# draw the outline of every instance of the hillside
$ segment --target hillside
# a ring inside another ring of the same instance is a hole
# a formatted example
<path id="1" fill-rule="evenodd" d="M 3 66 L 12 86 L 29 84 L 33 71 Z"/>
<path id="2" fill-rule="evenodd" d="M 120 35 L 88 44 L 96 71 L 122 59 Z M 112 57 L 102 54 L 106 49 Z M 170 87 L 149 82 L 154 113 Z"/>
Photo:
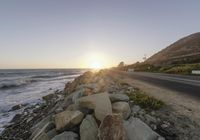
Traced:
<path id="1" fill-rule="evenodd" d="M 166 48 L 155 54 L 145 61 L 145 63 L 157 66 L 160 66 L 174 64 L 178 64 L 195 63 L 200 62 L 200 32 L 197 33 L 193 34 L 192 34 L 181 39 L 172 44 Z"/>

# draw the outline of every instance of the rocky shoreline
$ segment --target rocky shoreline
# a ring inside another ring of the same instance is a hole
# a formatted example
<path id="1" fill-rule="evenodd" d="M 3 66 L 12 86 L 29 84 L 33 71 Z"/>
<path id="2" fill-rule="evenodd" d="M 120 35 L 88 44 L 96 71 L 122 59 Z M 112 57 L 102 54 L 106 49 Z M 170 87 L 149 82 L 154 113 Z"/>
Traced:
<path id="1" fill-rule="evenodd" d="M 170 140 L 187 139 L 184 134 L 181 134 L 172 121 L 168 120 L 163 117 L 163 110 L 168 109 L 163 102 L 150 97 L 140 92 L 140 90 L 127 84 L 112 78 L 109 70 L 103 70 L 97 73 L 87 72 L 77 78 L 72 83 L 67 83 L 64 91 L 56 92 L 43 97 L 44 102 L 25 108 L 22 114 L 17 114 L 1 134 L 0 139 L 3 140 L 65 140 L 63 139 L 70 140 L 122 140 L 163 140 L 165 139 Z M 188 139 L 198 139 L 198 136 L 191 134 L 193 137 L 188 134 Z M 170 114 L 171 109 L 168 113 Z"/>

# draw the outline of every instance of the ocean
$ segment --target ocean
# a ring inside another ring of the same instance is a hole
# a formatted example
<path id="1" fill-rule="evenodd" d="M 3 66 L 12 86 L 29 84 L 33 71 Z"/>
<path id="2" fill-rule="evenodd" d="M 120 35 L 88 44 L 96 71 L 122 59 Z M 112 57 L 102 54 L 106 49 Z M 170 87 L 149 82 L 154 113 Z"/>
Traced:
<path id="1" fill-rule="evenodd" d="M 34 104 L 40 102 L 42 97 L 48 94 L 53 93 L 58 90 L 63 90 L 67 82 L 71 81 L 78 76 L 88 70 L 84 69 L 37 69 L 39 70 L 33 69 L 35 70 L 0 70 L 0 133 L 3 129 L 3 126 L 8 124 L 9 121 L 13 118 L 15 114 L 20 113 L 23 109 L 18 110 L 14 111 L 9 111 L 12 107 L 13 106 L 19 104 Z"/>

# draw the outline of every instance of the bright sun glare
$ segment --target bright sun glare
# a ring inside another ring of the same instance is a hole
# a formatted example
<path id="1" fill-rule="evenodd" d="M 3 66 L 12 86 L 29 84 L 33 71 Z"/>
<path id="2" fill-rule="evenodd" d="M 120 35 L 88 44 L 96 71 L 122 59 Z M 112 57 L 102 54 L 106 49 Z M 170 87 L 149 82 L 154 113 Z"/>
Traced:
<path id="1" fill-rule="evenodd" d="M 91 63 L 91 64 L 90 68 L 95 69 L 99 69 L 103 68 L 103 64 L 100 62 L 96 62 L 98 61 Z"/>
<path id="2" fill-rule="evenodd" d="M 86 64 L 89 68 L 96 69 L 100 69 L 105 68 L 109 66 L 108 63 L 109 59 L 103 54 L 94 52 L 89 54 L 88 54 L 86 58 L 86 63 L 88 64 Z"/>

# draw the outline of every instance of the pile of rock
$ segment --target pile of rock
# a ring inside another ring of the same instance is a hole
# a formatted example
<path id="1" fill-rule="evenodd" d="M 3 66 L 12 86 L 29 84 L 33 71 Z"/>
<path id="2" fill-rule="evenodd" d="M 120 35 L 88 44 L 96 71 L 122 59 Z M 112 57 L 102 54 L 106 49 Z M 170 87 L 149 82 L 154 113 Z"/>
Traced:
<path id="1" fill-rule="evenodd" d="M 49 95 L 43 98 L 46 102 L 33 111 L 26 114 L 26 116 L 22 116 L 23 119 L 19 119 L 18 124 L 20 126 L 26 126 L 27 135 L 26 137 L 23 135 L 22 139 L 43 140 L 99 140 L 163 140 L 164 138 L 158 134 L 150 127 L 146 124 L 142 118 L 145 114 L 141 115 L 142 109 L 138 106 L 130 106 L 130 102 L 128 96 L 123 93 L 127 92 L 131 92 L 135 89 L 126 84 L 120 84 L 111 78 L 107 76 L 105 71 L 102 71 L 96 74 L 88 72 L 83 75 L 79 77 L 71 83 L 68 83 L 63 94 Z M 149 122 L 155 119 L 147 116 Z M 15 127 L 11 125 L 12 129 Z M 16 128 L 16 122 L 15 125 Z"/>
<path id="2" fill-rule="evenodd" d="M 70 90 L 65 92 L 66 96 L 63 102 L 59 103 L 62 108 L 54 114 L 45 118 L 31 129 L 32 133 L 31 139 L 36 140 L 60 140 L 64 139 L 75 140 L 81 139 L 82 140 L 143 140 L 158 140 L 165 139 L 155 132 L 147 125 L 138 118 L 134 117 L 135 108 L 131 108 L 129 104 L 129 97 L 118 90 L 121 89 L 115 82 L 110 79 L 102 74 L 96 75 L 90 73 L 86 73 L 86 74 L 80 77 L 70 84 L 67 85 L 66 90 Z M 126 89 L 130 91 L 130 87 Z"/>
<path id="3" fill-rule="evenodd" d="M 147 139 L 151 140 L 164 139 L 160 136 L 138 118 L 130 117 L 131 113 L 130 107 L 128 103 L 129 99 L 126 95 L 110 94 L 104 92 L 104 93 L 95 94 L 79 98 L 71 106 L 77 106 L 72 109 L 69 105 L 67 109 L 59 113 L 55 114 L 55 116 L 45 118 L 40 122 L 32 128 L 32 134 L 31 138 L 34 140 L 49 140 L 51 139 L 56 140 L 65 139 L 76 140 L 80 138 L 82 140 L 99 140 L 97 139 L 106 140 L 124 140 L 128 139 L 133 140 L 140 140 Z"/>
<path id="4" fill-rule="evenodd" d="M 29 139 L 33 132 L 31 128 L 39 128 L 37 124 L 44 118 L 49 118 L 48 116 L 55 113 L 55 105 L 63 100 L 64 96 L 63 92 L 59 91 L 56 91 L 55 93 L 48 95 L 44 97 L 44 102 L 33 104 L 35 105 L 30 105 L 26 104 L 26 108 L 22 108 L 22 105 L 15 105 L 17 106 L 12 108 L 21 109 L 24 111 L 20 114 L 16 114 L 9 124 L 6 127 L 5 125 L 5 129 L 1 134 L 0 139 L 6 139 L 4 140 L 13 139 L 22 139 L 26 140 Z M 49 97 L 51 96 L 52 98 Z"/>

